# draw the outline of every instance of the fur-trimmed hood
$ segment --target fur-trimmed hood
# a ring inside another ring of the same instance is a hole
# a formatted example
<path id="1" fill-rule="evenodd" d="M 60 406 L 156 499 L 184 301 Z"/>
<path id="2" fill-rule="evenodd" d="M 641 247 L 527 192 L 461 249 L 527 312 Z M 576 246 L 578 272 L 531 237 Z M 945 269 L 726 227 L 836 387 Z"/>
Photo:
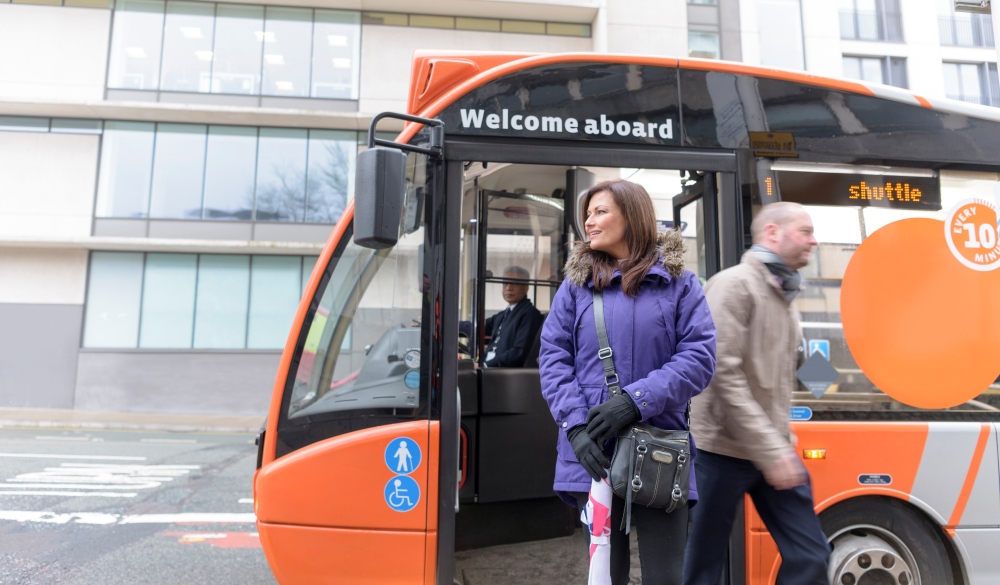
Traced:
<path id="1" fill-rule="evenodd" d="M 685 246 L 680 232 L 675 229 L 664 232 L 657 232 L 657 251 L 662 261 L 663 267 L 672 278 L 679 278 L 684 270 L 684 257 Z M 592 251 L 587 243 L 577 242 L 570 254 L 564 268 L 565 275 L 570 282 L 579 286 L 586 286 L 592 275 Z"/>

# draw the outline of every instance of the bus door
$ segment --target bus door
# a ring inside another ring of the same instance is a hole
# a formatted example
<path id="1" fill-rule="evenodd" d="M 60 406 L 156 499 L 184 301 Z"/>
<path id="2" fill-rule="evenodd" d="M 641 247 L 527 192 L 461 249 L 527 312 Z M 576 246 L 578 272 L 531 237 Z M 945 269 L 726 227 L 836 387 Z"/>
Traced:
<path id="1" fill-rule="evenodd" d="M 259 534 L 273 572 L 280 583 L 431 583 L 437 570 L 438 506 L 455 505 L 457 455 L 439 451 L 439 433 L 457 431 L 457 415 L 453 409 L 451 425 L 442 425 L 442 394 L 450 393 L 449 406 L 456 404 L 454 311 L 441 312 L 455 295 L 443 288 L 457 279 L 449 273 L 456 244 L 447 236 L 448 208 L 443 201 L 443 163 L 413 152 L 406 157 L 406 194 L 397 244 L 380 250 L 359 246 L 353 241 L 353 222 L 340 222 L 306 289 L 279 371 L 289 374 L 277 380 L 254 483 Z M 456 449 L 458 439 L 445 442 Z M 450 474 L 451 483 L 438 483 Z"/>
<path id="2" fill-rule="evenodd" d="M 676 151 L 630 147 L 580 147 L 571 143 L 551 141 L 448 139 L 445 147 L 448 169 L 461 168 L 461 175 L 448 174 L 448 204 L 461 209 L 458 294 L 452 306 L 458 313 L 459 357 L 457 366 L 461 405 L 461 429 L 459 434 L 442 433 L 440 451 L 462 453 L 458 515 L 441 505 L 439 526 L 455 523 L 457 550 L 462 551 L 450 575 L 443 574 L 445 550 L 439 551 L 439 583 L 481 572 L 474 548 L 553 538 L 580 532 L 578 513 L 555 496 L 552 487 L 558 429 L 542 397 L 537 360 L 539 331 L 521 362 L 488 367 L 491 330 L 486 321 L 508 305 L 501 288 L 511 280 L 527 288 L 527 299 L 544 316 L 563 277 L 563 268 L 569 248 L 582 237 L 580 195 L 597 182 L 623 178 L 642 184 L 652 196 L 662 230 L 679 224 L 675 218 L 675 199 L 688 192 L 690 206 L 680 206 L 687 267 L 705 279 L 719 268 L 718 226 L 712 214 L 693 219 L 704 200 L 723 201 L 736 210 L 737 159 L 732 153 Z M 534 565 L 506 569 L 507 581 L 536 576 L 546 566 L 565 566 L 565 554 L 580 555 L 575 566 L 586 579 L 587 560 L 581 534 L 567 539 L 549 540 L 531 551 Z"/>

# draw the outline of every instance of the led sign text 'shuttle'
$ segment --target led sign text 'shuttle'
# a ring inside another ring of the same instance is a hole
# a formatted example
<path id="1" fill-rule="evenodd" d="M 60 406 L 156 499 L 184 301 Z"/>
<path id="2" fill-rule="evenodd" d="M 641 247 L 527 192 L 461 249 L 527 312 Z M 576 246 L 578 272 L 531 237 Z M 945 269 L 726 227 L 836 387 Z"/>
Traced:
<path id="1" fill-rule="evenodd" d="M 923 194 L 921 190 L 907 182 L 899 182 L 895 183 L 888 181 L 881 186 L 877 184 L 871 184 L 864 180 L 857 184 L 848 186 L 849 200 L 892 201 L 920 203 Z"/>

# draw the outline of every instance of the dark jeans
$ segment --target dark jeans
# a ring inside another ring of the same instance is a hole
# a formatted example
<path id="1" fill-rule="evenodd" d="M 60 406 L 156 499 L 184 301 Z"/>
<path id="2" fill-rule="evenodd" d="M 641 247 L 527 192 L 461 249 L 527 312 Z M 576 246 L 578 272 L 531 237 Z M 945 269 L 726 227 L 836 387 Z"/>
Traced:
<path id="1" fill-rule="evenodd" d="M 637 531 L 638 546 L 643 585 L 680 585 L 682 580 L 685 544 L 688 530 L 688 507 L 684 506 L 669 514 L 660 509 L 654 509 L 634 504 L 631 517 L 632 529 Z M 624 499 L 615 496 L 612 503 L 611 532 L 611 576 L 613 585 L 627 585 L 629 581 L 630 555 L 629 535 L 621 528 L 625 505 Z M 586 493 L 573 493 L 581 507 L 585 505 L 588 497 Z M 589 552 L 589 535 L 587 535 L 587 544 Z"/>
<path id="2" fill-rule="evenodd" d="M 830 549 L 815 512 L 810 484 L 787 490 L 778 490 L 767 484 L 762 474 L 750 461 L 699 451 L 694 461 L 699 497 L 698 505 L 693 509 L 691 532 L 685 556 L 684 585 L 719 585 L 728 543 L 738 504 L 745 494 L 749 494 L 762 520 L 777 544 L 783 560 L 776 580 L 778 585 L 827 585 L 827 563 Z"/>

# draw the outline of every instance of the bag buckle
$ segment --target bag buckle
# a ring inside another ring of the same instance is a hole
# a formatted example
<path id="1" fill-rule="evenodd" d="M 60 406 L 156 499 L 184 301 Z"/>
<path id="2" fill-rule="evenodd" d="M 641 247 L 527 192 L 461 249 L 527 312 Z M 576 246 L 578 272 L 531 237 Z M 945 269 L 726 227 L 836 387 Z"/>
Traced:
<path id="1" fill-rule="evenodd" d="M 604 360 L 612 357 L 613 353 L 610 347 L 609 347 L 599 349 L 598 355 L 600 359 Z"/>
<path id="2" fill-rule="evenodd" d="M 614 385 L 617 386 L 619 383 L 619 378 L 616 372 L 613 376 L 613 380 L 612 382 L 612 377 L 606 376 L 606 384 L 609 388 Z"/>

